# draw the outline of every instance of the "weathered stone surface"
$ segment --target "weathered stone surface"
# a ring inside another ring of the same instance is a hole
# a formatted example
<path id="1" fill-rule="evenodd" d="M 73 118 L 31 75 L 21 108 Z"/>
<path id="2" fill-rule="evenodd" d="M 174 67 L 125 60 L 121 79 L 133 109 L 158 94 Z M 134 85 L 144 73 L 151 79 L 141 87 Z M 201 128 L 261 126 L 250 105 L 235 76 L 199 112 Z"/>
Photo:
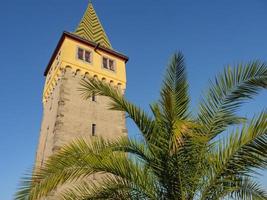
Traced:
<path id="1" fill-rule="evenodd" d="M 109 110 L 109 105 L 110 101 L 107 97 L 97 96 L 95 102 L 90 99 L 86 100 L 82 99 L 81 94 L 78 90 L 82 77 L 78 74 L 74 76 L 71 69 L 67 68 L 65 73 L 62 76 L 55 88 L 51 96 L 45 104 L 44 102 L 43 113 L 43 118 L 36 159 L 36 165 L 39 166 L 55 151 L 59 149 L 62 145 L 66 144 L 77 138 L 85 138 L 89 140 L 93 137 L 101 137 L 109 139 L 112 139 L 127 135 L 127 131 L 125 123 L 125 114 L 122 112 Z M 92 136 L 92 124 L 96 124 L 96 136 Z"/>

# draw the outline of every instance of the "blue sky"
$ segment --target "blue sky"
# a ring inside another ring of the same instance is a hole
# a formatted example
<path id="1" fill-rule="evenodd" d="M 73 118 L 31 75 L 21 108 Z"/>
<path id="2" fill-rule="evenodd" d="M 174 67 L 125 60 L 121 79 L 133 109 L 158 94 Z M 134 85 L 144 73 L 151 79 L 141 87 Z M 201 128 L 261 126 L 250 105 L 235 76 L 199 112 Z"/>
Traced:
<path id="1" fill-rule="evenodd" d="M 172 53 L 180 49 L 185 55 L 192 99 L 192 106 L 195 111 L 201 93 L 210 80 L 226 65 L 249 61 L 254 59 L 267 60 L 267 0 L 226 0 L 222 1 L 206 0 L 199 1 L 187 0 L 144 0 L 127 1 L 123 0 L 95 0 L 93 3 L 114 48 L 130 57 L 127 67 L 128 87 L 126 97 L 147 109 L 149 103 L 157 99 L 159 89 L 166 65 Z M 28 0 L 0 0 L 0 45 L 1 70 L 0 87 L 0 180 L 0 200 L 10 200 L 18 185 L 19 179 L 33 164 L 38 140 L 42 114 L 41 98 L 44 81 L 43 72 L 53 50 L 63 30 L 73 31 L 85 11 L 88 2 L 84 0 L 48 0 L 44 1 Z M 266 107 L 266 90 L 251 103 L 245 105 L 241 113 L 248 117 Z M 129 135 L 134 136 L 137 131 L 131 122 L 128 122 Z M 267 173 L 263 173 L 262 181 L 267 188 Z"/>

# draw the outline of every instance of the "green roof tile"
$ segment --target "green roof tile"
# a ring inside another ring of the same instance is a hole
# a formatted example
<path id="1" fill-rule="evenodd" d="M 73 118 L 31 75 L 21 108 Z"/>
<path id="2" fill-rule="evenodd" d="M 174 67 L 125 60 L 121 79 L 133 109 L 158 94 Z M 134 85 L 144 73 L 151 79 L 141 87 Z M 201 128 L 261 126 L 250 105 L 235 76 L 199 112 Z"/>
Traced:
<path id="1" fill-rule="evenodd" d="M 90 3 L 82 19 L 79 24 L 74 33 L 75 34 L 87 40 L 92 41 L 96 43 L 98 43 L 102 46 L 112 49 L 112 47 L 108 38 L 94 9 L 92 3 Z"/>

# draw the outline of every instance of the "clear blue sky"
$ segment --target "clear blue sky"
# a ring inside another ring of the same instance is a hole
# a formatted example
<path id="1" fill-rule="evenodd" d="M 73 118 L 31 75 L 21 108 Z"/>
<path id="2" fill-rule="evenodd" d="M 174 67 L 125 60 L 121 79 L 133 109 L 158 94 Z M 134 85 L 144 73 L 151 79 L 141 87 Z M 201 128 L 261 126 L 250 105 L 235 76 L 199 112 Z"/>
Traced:
<path id="1" fill-rule="evenodd" d="M 226 65 L 256 59 L 267 60 L 267 0 L 226 0 L 222 1 L 208 0 L 197 1 L 189 0 L 137 0 L 133 1 L 117 0 L 94 0 L 94 6 L 115 49 L 124 53 L 131 58 L 127 66 L 128 85 L 127 98 L 148 109 L 148 103 L 157 99 L 165 66 L 171 54 L 177 50 L 182 50 L 186 57 L 192 102 L 192 107 L 196 106 L 201 93 L 210 79 Z M 85 11 L 88 2 L 84 0 L 48 0 L 44 1 L 28 0 L 0 0 L 0 54 L 1 62 L 0 95 L 0 195 L 0 200 L 10 200 L 23 173 L 33 165 L 39 135 L 42 113 L 41 97 L 44 81 L 43 72 L 63 30 L 73 31 Z M 248 116 L 266 107 L 267 94 L 265 90 L 254 102 L 247 104 L 241 113 Z M 136 130 L 130 122 L 128 126 L 130 135 L 135 136 Z M 264 185 L 267 187 L 266 179 Z"/>

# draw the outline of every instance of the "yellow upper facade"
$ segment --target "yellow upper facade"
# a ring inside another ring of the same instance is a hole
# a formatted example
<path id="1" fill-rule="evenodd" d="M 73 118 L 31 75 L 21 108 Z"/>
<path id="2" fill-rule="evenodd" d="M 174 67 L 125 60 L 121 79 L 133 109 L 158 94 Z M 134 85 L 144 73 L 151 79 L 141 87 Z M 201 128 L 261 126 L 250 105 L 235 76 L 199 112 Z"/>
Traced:
<path id="1" fill-rule="evenodd" d="M 61 37 L 59 42 L 55 50 L 45 71 L 46 80 L 44 89 L 43 94 L 43 102 L 45 103 L 52 93 L 58 81 L 64 72 L 65 68 L 70 68 L 75 76 L 78 75 L 82 78 L 87 76 L 92 77 L 96 77 L 101 80 L 108 82 L 115 86 L 120 86 L 124 90 L 126 87 L 126 72 L 125 65 L 128 60 L 127 57 L 111 49 L 111 46 L 105 45 L 99 41 L 95 40 L 91 40 L 85 37 L 83 37 L 75 32 L 74 34 L 66 32 L 64 32 Z M 86 12 L 92 8 L 90 5 Z"/>

